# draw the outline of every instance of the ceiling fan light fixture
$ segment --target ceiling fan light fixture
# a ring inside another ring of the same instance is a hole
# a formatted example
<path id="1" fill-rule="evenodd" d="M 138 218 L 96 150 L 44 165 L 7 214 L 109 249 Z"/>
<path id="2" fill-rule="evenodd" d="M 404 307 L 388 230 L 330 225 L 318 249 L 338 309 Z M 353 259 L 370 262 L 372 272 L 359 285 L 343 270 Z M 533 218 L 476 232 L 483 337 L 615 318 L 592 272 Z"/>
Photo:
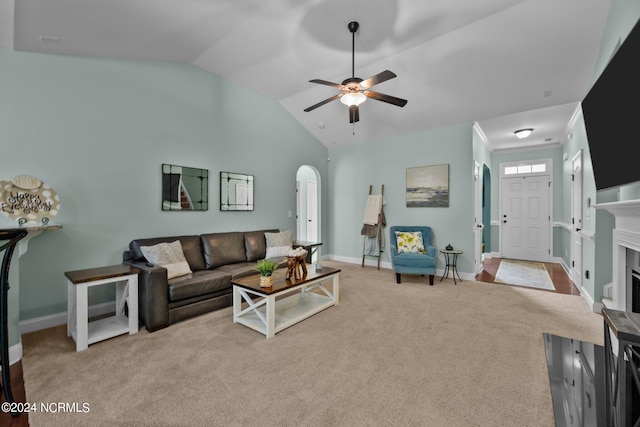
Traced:
<path id="1" fill-rule="evenodd" d="M 351 77 L 344 80 L 341 84 L 319 79 L 310 80 L 310 82 L 339 88 L 340 92 L 303 110 L 309 112 L 330 102 L 340 99 L 341 103 L 349 107 L 349 122 L 354 123 L 359 121 L 359 113 L 358 106 L 368 98 L 402 107 L 406 106 L 407 100 L 370 90 L 371 87 L 396 77 L 396 74 L 388 70 L 383 71 L 364 80 L 355 76 L 355 33 L 358 29 L 359 25 L 355 20 L 348 24 L 348 28 L 352 35 L 352 72 Z"/>
<path id="2" fill-rule="evenodd" d="M 358 106 L 363 103 L 366 99 L 366 97 L 363 93 L 359 92 L 352 92 L 342 95 L 340 98 L 341 103 L 348 106 Z"/>
<path id="3" fill-rule="evenodd" d="M 527 138 L 533 131 L 533 129 L 531 128 L 524 128 L 526 129 L 521 129 L 514 132 L 517 138 L 522 139 Z"/>

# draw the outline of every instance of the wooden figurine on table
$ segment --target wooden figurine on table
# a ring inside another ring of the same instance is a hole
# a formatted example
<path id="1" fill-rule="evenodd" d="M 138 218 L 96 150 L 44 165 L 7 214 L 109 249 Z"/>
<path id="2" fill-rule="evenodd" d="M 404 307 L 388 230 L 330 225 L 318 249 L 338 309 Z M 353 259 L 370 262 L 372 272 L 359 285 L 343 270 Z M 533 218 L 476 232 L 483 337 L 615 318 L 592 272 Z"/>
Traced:
<path id="1" fill-rule="evenodd" d="M 287 263 L 288 267 L 286 275 L 286 278 L 290 278 L 293 276 L 295 280 L 298 280 L 305 277 L 307 275 L 306 260 L 307 251 L 303 248 L 299 247 L 287 253 Z"/>

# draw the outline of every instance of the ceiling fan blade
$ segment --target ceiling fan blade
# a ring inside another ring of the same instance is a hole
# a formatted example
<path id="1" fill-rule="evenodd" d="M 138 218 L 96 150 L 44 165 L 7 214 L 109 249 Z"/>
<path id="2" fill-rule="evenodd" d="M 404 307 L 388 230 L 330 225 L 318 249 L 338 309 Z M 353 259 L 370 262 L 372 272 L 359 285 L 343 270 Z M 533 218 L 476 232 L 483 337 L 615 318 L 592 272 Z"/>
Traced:
<path id="1" fill-rule="evenodd" d="M 354 123 L 359 121 L 359 110 L 357 105 L 353 105 L 349 107 L 349 117 L 350 123 Z"/>
<path id="2" fill-rule="evenodd" d="M 309 112 L 317 108 L 330 102 L 340 98 L 343 94 L 339 93 L 316 104 L 304 109 L 305 112 Z"/>
<path id="3" fill-rule="evenodd" d="M 373 76 L 361 82 L 360 85 L 365 88 L 369 88 L 375 85 L 391 79 L 396 77 L 396 74 L 388 70 L 386 70 Z"/>
<path id="4" fill-rule="evenodd" d="M 314 80 L 310 80 L 309 82 L 336 87 L 340 89 L 342 89 L 345 87 L 341 84 L 335 83 L 324 80 L 318 79 L 312 79 Z"/>
<path id="5" fill-rule="evenodd" d="M 365 96 L 377 100 L 392 104 L 401 107 L 405 107 L 407 100 L 388 95 L 373 91 L 364 91 Z"/>

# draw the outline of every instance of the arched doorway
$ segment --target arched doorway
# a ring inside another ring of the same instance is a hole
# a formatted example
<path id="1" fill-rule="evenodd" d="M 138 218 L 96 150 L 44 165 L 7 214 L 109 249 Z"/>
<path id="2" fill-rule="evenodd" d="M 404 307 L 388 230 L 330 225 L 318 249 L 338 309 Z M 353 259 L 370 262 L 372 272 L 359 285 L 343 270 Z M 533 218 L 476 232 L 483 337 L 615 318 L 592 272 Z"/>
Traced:
<path id="1" fill-rule="evenodd" d="M 320 196 L 321 192 L 321 180 L 319 172 L 314 166 L 304 165 L 298 169 L 296 176 L 296 235 L 298 240 L 313 242 L 317 242 L 321 241 L 321 228 L 320 224 L 321 210 Z M 313 255 L 312 262 L 317 262 L 318 254 L 317 252 Z"/>

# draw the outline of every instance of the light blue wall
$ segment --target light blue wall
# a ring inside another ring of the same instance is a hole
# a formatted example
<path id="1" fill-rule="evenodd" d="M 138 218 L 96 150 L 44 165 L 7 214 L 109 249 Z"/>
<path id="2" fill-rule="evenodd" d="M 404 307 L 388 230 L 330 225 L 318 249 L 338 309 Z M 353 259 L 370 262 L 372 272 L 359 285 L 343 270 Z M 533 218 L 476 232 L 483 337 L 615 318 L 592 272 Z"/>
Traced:
<path id="1" fill-rule="evenodd" d="M 473 175 L 472 124 L 468 123 L 407 135 L 360 144 L 330 149 L 330 192 L 331 196 L 330 219 L 330 253 L 341 257 L 362 259 L 363 238 L 360 234 L 369 185 L 373 185 L 373 193 L 380 194 L 381 185 L 385 184 L 385 210 L 387 225 L 385 229 L 385 242 L 388 242 L 389 227 L 393 225 L 430 225 L 433 229 L 435 247 L 442 248 L 449 243 L 464 251 L 458 265 L 461 272 L 471 273 L 473 269 Z M 406 168 L 439 164 L 450 164 L 450 208 L 406 208 Z M 388 252 L 384 252 L 381 260 L 390 262 Z M 438 268 L 443 268 L 442 259 L 438 259 Z"/>
<path id="2" fill-rule="evenodd" d="M 44 179 L 54 187 L 61 199 L 61 211 L 54 221 L 63 225 L 63 229 L 44 233 L 29 243 L 29 250 L 20 261 L 20 319 L 24 320 L 66 311 L 66 292 L 65 271 L 121 263 L 122 252 L 133 238 L 268 228 L 295 229 L 295 216 L 288 217 L 288 211 L 295 212 L 295 186 L 297 169 L 304 164 L 314 166 L 328 184 L 328 151 L 276 102 L 189 65 L 179 64 L 22 53 L 0 49 L 0 179 L 20 174 L 30 174 Z M 210 174 L 209 191 L 210 209 L 205 212 L 161 212 L 161 163 L 208 169 Z M 255 212 L 219 212 L 219 171 L 232 171 L 255 175 Z M 328 230 L 328 212 L 324 209 L 322 230 Z M 2 226 L 13 226 L 1 215 Z M 322 190 L 322 197 L 326 202 L 328 185 Z"/>

